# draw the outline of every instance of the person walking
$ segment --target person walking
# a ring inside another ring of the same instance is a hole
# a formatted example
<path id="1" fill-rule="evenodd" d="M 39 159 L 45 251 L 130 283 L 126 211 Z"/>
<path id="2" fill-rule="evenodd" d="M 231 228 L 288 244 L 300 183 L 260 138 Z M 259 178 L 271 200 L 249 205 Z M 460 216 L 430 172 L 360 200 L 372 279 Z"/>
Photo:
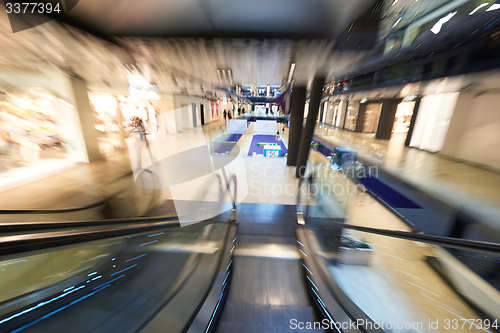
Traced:
<path id="1" fill-rule="evenodd" d="M 228 114 L 226 110 L 227 109 L 224 109 L 223 114 L 224 119 L 224 123 L 226 123 L 226 119 Z"/>
<path id="2" fill-rule="evenodd" d="M 149 152 L 152 164 L 154 164 L 149 142 L 146 133 L 146 129 L 143 120 L 136 116 L 132 118 L 131 125 L 131 130 L 129 136 L 131 133 L 135 133 L 136 140 L 134 145 L 136 154 L 136 170 L 141 171 L 142 169 L 142 150 L 143 144 L 145 144 Z"/>

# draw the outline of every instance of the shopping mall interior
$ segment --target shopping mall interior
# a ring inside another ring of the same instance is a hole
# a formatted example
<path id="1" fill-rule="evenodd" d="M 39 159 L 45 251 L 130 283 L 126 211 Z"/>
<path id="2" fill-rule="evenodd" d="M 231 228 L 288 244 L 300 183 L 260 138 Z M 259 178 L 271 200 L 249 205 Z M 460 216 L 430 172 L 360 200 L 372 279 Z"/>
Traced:
<path id="1" fill-rule="evenodd" d="M 500 0 L 255 0 L 147 0 L 54 0 L 29 3 L 5 0 L 0 6 L 0 332 L 207 332 L 232 333 L 325 332 L 345 333 L 500 332 Z"/>

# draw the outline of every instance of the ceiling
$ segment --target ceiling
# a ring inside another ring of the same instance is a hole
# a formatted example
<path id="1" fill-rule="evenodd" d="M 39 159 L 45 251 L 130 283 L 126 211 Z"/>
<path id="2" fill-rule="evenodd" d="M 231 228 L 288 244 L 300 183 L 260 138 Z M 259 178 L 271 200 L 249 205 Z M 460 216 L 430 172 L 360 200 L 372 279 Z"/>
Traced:
<path id="1" fill-rule="evenodd" d="M 362 52 L 334 52 L 335 38 L 358 15 L 373 1 L 292 0 L 267 2 L 262 1 L 182 0 L 153 0 L 146 2 L 123 0 L 80 0 L 65 20 L 69 24 L 53 21 L 13 34 L 5 10 L 0 9 L 0 67 L 12 69 L 18 68 L 35 70 L 47 66 L 74 73 L 83 78 L 91 85 L 119 86 L 128 85 L 125 64 L 136 64 L 151 82 L 156 84 L 162 92 L 201 94 L 221 86 L 216 69 L 232 69 L 234 84 L 267 85 L 280 85 L 287 79 L 291 62 L 296 62 L 294 78 L 296 84 L 308 84 L 317 73 L 331 78 L 344 72 L 364 57 Z M 98 36 L 103 34 L 111 37 L 113 44 Z M 85 32 L 73 25 L 85 28 Z"/>
<path id="2" fill-rule="evenodd" d="M 93 29 L 106 35 L 121 36 L 191 37 L 228 38 L 335 38 L 354 20 L 372 5 L 374 1 L 360 0 L 250 0 L 150 0 L 146 1 L 128 0 L 79 0 L 78 5 L 65 16 L 68 22 Z"/>

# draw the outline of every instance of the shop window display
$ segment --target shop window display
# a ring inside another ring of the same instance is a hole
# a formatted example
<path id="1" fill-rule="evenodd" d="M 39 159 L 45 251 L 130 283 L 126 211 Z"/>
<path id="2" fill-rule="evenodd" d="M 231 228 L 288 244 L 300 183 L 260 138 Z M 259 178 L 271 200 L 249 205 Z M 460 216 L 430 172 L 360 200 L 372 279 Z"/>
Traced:
<path id="1" fill-rule="evenodd" d="M 0 96 L 0 173 L 5 177 L 11 171 L 43 164 L 47 166 L 57 165 L 58 161 L 65 160 L 66 146 L 60 136 L 56 113 L 53 107 L 53 102 L 55 98 L 46 93 L 35 89 L 30 89 L 30 94 L 12 93 L 5 93 Z"/>
<path id="2" fill-rule="evenodd" d="M 210 103 L 211 113 L 211 120 L 214 120 L 219 118 L 219 103 L 212 103 L 214 102 Z"/>
<path id="3" fill-rule="evenodd" d="M 121 95 L 118 95 L 119 106 L 123 116 L 123 126 L 126 128 L 131 126 L 132 120 L 136 117 L 140 118 L 144 123 L 144 125 L 149 133 L 157 134 L 155 133 L 159 131 L 159 116 L 158 107 L 150 100 L 137 99 Z"/>
<path id="4" fill-rule="evenodd" d="M 355 131 L 357 122 L 359 107 L 359 103 L 355 102 L 356 103 L 349 103 L 347 110 L 345 123 L 345 127 L 344 128 L 351 131 Z"/>
<path id="5" fill-rule="evenodd" d="M 381 113 L 382 107 L 382 103 L 369 103 L 368 105 L 367 103 L 365 114 L 363 128 L 363 133 L 376 133 L 377 131 Z"/>
<path id="6" fill-rule="evenodd" d="M 111 155 L 123 148 L 120 131 L 118 103 L 116 97 L 110 94 L 102 93 L 95 93 L 91 92 L 89 95 L 89 100 L 91 108 L 92 109 L 96 128 L 98 135 L 98 142 L 100 153 L 105 156 Z"/>
<path id="7" fill-rule="evenodd" d="M 407 134 L 410 124 L 414 109 L 415 101 L 409 102 L 403 102 L 398 105 L 393 128 L 393 134 Z"/>

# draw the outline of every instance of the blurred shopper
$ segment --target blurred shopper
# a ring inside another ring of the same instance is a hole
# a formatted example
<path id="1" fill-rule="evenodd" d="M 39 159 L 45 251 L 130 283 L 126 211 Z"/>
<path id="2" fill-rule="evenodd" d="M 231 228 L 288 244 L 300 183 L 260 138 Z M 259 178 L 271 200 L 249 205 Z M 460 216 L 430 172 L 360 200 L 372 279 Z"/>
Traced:
<path id="1" fill-rule="evenodd" d="M 228 120 L 231 120 L 232 118 L 232 112 L 228 112 Z"/>
<path id="2" fill-rule="evenodd" d="M 223 113 L 224 121 L 226 123 L 227 116 L 228 114 L 225 108 Z"/>
<path id="3" fill-rule="evenodd" d="M 152 165 L 154 162 L 151 151 L 149 142 L 146 134 L 146 130 L 145 125 L 142 119 L 136 116 L 132 118 L 131 127 L 132 128 L 129 135 L 134 134 L 135 140 L 133 145 L 135 150 L 136 158 L 136 170 L 141 171 L 142 169 L 142 150 L 145 145 L 149 152 Z"/>

